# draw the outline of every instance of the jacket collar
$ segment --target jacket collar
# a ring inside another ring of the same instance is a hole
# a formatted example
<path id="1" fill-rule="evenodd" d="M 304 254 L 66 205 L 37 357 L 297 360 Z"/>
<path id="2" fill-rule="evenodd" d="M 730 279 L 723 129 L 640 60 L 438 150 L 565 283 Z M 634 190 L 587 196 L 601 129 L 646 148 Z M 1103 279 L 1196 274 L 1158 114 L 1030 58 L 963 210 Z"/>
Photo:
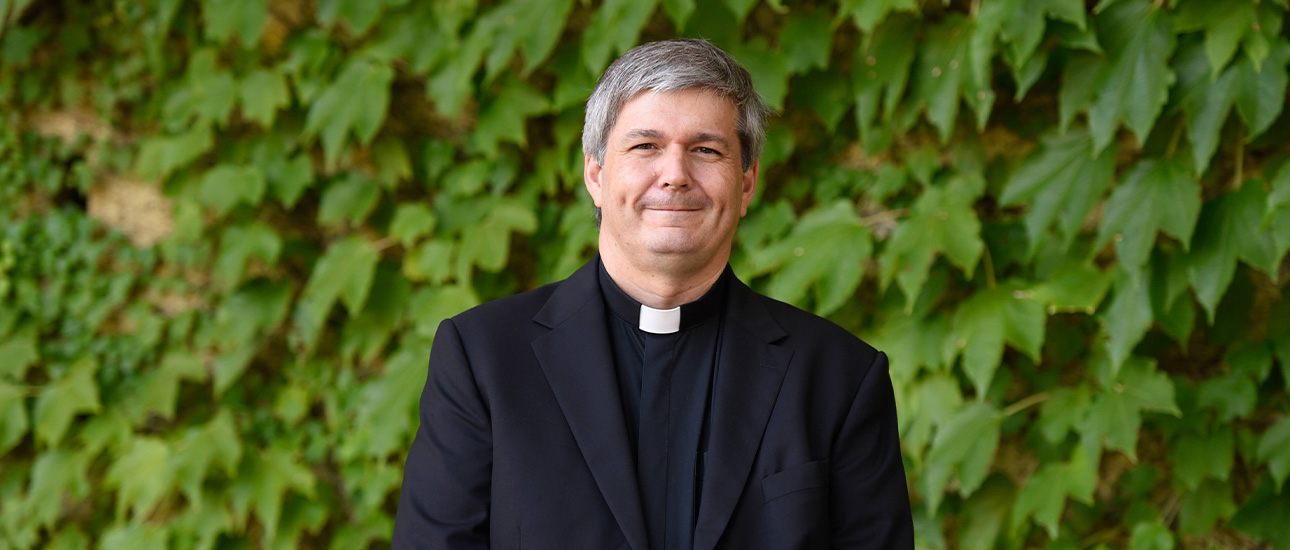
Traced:
<path id="1" fill-rule="evenodd" d="M 646 550 L 647 539 L 636 475 L 610 348 L 605 307 L 597 278 L 598 256 L 560 284 L 532 320 L 552 330 L 532 342 L 533 349 L 583 455 L 606 502 L 632 548 Z M 773 344 L 787 335 L 766 309 L 762 297 L 731 276 L 714 385 L 706 464 L 694 541 L 695 550 L 713 549 L 722 534 L 745 486 L 793 351 Z"/>

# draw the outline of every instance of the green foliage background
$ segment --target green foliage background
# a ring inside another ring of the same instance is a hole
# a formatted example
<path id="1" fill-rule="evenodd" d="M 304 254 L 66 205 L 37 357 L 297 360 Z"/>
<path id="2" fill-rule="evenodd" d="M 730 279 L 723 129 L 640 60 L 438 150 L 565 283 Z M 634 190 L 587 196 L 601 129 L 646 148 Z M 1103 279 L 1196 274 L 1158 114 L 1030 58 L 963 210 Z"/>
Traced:
<path id="1" fill-rule="evenodd" d="M 741 59 L 781 115 L 771 124 L 757 203 L 743 225 L 732 262 L 739 276 L 764 292 L 827 316 L 889 352 L 920 548 L 1289 548 L 1290 380 L 1290 186 L 1286 0 L 845 0 L 830 2 L 652 0 L 552 1 L 264 0 L 0 0 L 0 539 L 0 549 L 364 548 L 386 546 L 433 332 L 440 320 L 475 304 L 561 279 L 593 253 L 596 231 L 581 183 L 580 133 L 585 95 L 611 58 L 642 41 L 681 35 L 706 37 Z"/>

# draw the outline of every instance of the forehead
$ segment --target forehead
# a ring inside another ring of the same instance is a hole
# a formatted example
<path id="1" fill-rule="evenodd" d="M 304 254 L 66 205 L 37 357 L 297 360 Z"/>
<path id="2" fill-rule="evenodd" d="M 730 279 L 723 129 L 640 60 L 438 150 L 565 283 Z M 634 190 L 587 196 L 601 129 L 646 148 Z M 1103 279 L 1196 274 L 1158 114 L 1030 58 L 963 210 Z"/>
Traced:
<path id="1" fill-rule="evenodd" d="M 638 94 L 623 104 L 611 134 L 619 134 L 646 129 L 662 132 L 675 131 L 685 132 L 690 131 L 717 132 L 733 136 L 738 119 L 738 110 L 733 101 L 716 93 L 698 88 L 690 88 L 676 91 L 663 91 L 647 90 Z"/>

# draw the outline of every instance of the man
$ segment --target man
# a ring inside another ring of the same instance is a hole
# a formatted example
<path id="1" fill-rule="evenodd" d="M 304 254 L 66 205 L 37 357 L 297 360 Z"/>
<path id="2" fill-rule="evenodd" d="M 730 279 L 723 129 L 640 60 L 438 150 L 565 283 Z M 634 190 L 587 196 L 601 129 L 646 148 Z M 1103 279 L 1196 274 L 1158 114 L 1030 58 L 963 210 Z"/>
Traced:
<path id="1" fill-rule="evenodd" d="M 600 219 L 599 256 L 562 282 L 474 308 L 440 325 L 421 402 L 421 425 L 407 459 L 394 536 L 393 548 L 667 549 L 913 548 L 912 528 L 886 356 L 826 320 L 755 293 L 734 277 L 727 264 L 736 228 L 756 189 L 767 108 L 752 87 L 750 75 L 725 53 L 703 40 L 672 40 L 643 45 L 625 54 L 607 69 L 589 99 L 584 134 L 585 182 Z"/>

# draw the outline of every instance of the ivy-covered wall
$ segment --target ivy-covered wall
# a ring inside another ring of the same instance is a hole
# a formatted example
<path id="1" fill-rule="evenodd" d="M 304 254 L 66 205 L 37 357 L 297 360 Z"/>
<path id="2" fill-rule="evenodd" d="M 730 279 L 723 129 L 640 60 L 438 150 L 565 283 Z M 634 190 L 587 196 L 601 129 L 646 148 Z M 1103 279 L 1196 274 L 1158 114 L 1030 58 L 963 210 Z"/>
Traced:
<path id="1" fill-rule="evenodd" d="M 560 279 L 593 254 L 596 230 L 581 181 L 580 134 L 585 96 L 610 59 L 640 42 L 681 35 L 705 37 L 741 59 L 780 114 L 770 126 L 759 195 L 740 232 L 732 263 L 738 276 L 766 293 L 829 317 L 890 354 L 919 546 L 927 549 L 1290 548 L 1290 399 L 1290 262 L 1290 115 L 1285 111 L 1290 44 L 1286 0 L 856 0 L 825 1 L 697 0 L 0 0 L 0 549 L 366 548 L 386 547 L 431 341 L 438 321 L 473 305 Z"/>

